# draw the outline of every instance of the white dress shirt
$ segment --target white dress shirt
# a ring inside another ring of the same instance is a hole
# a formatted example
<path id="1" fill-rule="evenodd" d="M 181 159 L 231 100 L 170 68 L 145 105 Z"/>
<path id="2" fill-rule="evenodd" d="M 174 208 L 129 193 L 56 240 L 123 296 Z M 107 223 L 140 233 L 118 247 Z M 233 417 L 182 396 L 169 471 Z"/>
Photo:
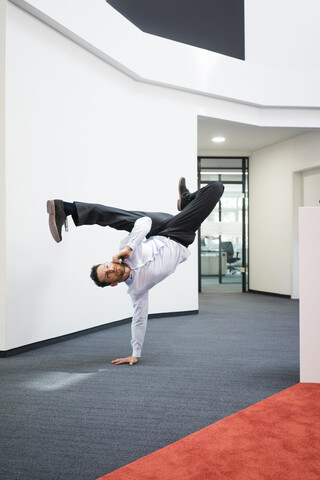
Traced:
<path id="1" fill-rule="evenodd" d="M 136 357 L 140 357 L 146 329 L 148 316 L 148 293 L 150 289 L 174 272 L 179 263 L 186 261 L 190 254 L 188 249 L 179 243 L 164 236 L 153 236 L 147 239 L 145 239 L 151 228 L 152 220 L 148 217 L 142 217 L 135 222 L 134 227 L 129 235 L 120 243 L 120 251 L 127 245 L 132 249 L 131 256 L 124 261 L 131 269 L 130 274 L 125 283 L 128 285 L 128 293 L 131 297 L 134 309 L 131 327 L 132 336 L 131 345 L 133 350 L 132 355 Z"/>

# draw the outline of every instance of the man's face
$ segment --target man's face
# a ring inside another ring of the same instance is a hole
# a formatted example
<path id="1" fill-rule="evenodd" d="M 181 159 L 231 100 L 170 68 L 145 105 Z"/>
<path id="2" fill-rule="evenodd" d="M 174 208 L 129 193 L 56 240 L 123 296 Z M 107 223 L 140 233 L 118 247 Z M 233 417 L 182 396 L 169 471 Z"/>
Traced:
<path id="1" fill-rule="evenodd" d="M 119 262 L 108 262 L 100 265 L 97 269 L 97 275 L 100 282 L 106 282 L 111 284 L 111 286 L 114 286 L 121 282 L 122 282 L 126 279 L 125 276 L 126 271 L 125 269 L 125 265 Z"/>

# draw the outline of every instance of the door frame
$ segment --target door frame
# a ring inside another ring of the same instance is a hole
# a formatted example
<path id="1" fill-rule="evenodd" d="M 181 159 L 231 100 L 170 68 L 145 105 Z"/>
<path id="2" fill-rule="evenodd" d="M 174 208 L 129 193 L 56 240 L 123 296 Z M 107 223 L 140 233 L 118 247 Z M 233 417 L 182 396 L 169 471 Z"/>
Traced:
<path id="1" fill-rule="evenodd" d="M 242 264 L 241 268 L 242 280 L 242 292 L 245 293 L 249 291 L 249 203 L 247 206 L 248 218 L 248 222 L 246 222 L 246 203 L 249 199 L 249 157 L 245 156 L 200 156 L 197 157 L 197 177 L 198 189 L 202 187 L 201 176 L 201 170 L 208 170 L 214 168 L 220 168 L 220 167 L 201 167 L 201 159 L 211 160 L 212 159 L 225 161 L 229 159 L 236 159 L 241 160 L 241 167 L 239 167 L 221 165 L 222 170 L 234 170 L 236 169 L 242 172 L 242 182 L 230 182 L 224 181 L 225 184 L 229 183 L 236 184 L 242 184 Z M 200 294 L 202 290 L 201 285 L 201 240 L 199 234 L 198 239 L 198 290 Z M 219 211 L 219 220 L 221 220 L 221 204 L 220 200 L 218 205 Z M 220 253 L 219 258 L 221 264 L 221 255 Z M 221 175 L 219 175 L 219 180 L 221 180 Z M 206 184 L 210 182 L 202 182 Z M 221 273 L 221 267 L 220 269 L 220 275 Z M 246 183 L 246 178 L 247 180 L 247 186 Z"/>

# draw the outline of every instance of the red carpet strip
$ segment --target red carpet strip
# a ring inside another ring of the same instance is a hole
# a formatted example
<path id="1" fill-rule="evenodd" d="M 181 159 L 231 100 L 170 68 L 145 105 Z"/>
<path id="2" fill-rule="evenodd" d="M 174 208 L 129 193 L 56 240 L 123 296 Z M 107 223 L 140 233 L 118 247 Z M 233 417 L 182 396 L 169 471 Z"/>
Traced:
<path id="1" fill-rule="evenodd" d="M 300 383 L 178 441 L 164 448 L 104 476 L 100 480 L 227 480 L 320 480 L 320 384 L 306 384 Z"/>

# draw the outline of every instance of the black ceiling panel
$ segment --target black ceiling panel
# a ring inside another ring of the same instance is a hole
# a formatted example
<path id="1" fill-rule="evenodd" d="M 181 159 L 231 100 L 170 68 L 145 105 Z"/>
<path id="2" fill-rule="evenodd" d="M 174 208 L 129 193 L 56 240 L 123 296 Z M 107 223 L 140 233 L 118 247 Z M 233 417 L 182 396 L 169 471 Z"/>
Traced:
<path id="1" fill-rule="evenodd" d="M 144 32 L 205 49 L 244 60 L 245 56 L 244 41 L 244 0 L 106 0 L 109 4 Z"/>

